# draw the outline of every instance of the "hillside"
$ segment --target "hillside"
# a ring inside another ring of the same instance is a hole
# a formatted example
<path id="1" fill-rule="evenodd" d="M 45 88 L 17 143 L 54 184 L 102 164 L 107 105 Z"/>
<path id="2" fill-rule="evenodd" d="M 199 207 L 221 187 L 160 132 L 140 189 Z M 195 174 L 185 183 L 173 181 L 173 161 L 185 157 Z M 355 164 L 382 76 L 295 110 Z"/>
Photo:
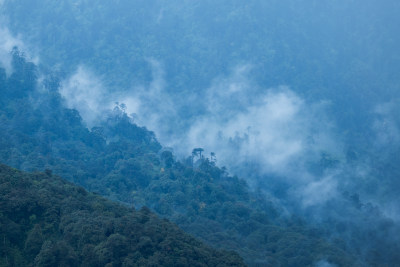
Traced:
<path id="1" fill-rule="evenodd" d="M 231 176 L 223 169 L 217 167 L 214 161 L 196 154 L 182 162 L 176 160 L 170 151 L 162 150 L 153 133 L 134 124 L 120 106 L 116 106 L 103 123 L 89 131 L 82 122 L 78 112 L 64 107 L 58 91 L 58 84 L 53 76 L 48 77 L 40 84 L 36 84 L 37 71 L 32 63 L 27 62 L 18 51 L 14 51 L 14 73 L 8 78 L 4 77 L 0 85 L 2 107 L 0 111 L 1 143 L 0 157 L 1 161 L 14 167 L 32 171 L 50 169 L 55 173 L 89 190 L 136 207 L 148 206 L 160 215 L 171 220 L 190 233 L 216 248 L 235 250 L 251 265 L 266 264 L 289 266 L 300 262 L 306 266 L 324 260 L 342 265 L 350 265 L 354 260 L 353 251 L 345 252 L 346 246 L 340 239 L 329 241 L 323 231 L 309 227 L 300 219 L 285 215 L 283 207 L 270 201 L 262 192 L 252 192 L 244 180 Z"/>
<path id="2" fill-rule="evenodd" d="M 2 241 L 0 245 L 0 266 L 161 266 L 245 266 L 238 254 L 219 251 L 212 249 L 186 234 L 175 225 L 164 219 L 160 219 L 146 208 L 137 211 L 120 204 L 112 202 L 52 175 L 50 170 L 43 173 L 25 173 L 0 164 L 0 234 Z"/>
<path id="3" fill-rule="evenodd" d="M 0 0 L 0 162 L 24 171 L 43 171 L 47 169 L 69 181 L 88 190 L 137 209 L 146 206 L 158 216 L 172 221 L 185 231 L 213 247 L 236 251 L 248 265 L 301 266 L 396 266 L 400 261 L 400 101 L 400 2 L 396 0 L 318 0 L 308 1 L 286 0 L 206 0 L 198 1 L 176 0 L 120 0 L 111 2 L 75 0 Z"/>

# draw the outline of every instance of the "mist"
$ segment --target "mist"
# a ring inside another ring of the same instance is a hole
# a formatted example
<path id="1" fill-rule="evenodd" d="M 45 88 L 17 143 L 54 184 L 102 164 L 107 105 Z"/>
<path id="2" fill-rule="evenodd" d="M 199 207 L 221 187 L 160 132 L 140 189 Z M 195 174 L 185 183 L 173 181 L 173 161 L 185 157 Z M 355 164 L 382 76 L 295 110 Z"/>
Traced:
<path id="1" fill-rule="evenodd" d="M 102 84 L 101 79 L 83 66 L 78 66 L 76 72 L 70 77 L 62 82 L 60 88 L 60 93 L 66 101 L 66 107 L 78 110 L 82 118 L 85 122 L 89 129 L 95 125 L 101 122 L 101 120 L 105 118 L 105 113 L 112 109 L 112 102 L 109 102 L 106 89 Z"/>
<path id="2" fill-rule="evenodd" d="M 1 25 L 1 19 L 0 22 L 0 37 L 1 35 L 0 44 L 0 66 L 4 68 L 5 68 L 7 75 L 10 75 L 12 72 L 12 66 L 11 64 L 12 60 L 12 56 L 11 51 L 12 51 L 14 47 L 18 47 L 22 49 L 25 49 L 22 41 L 11 34 L 7 28 Z"/>
<path id="3" fill-rule="evenodd" d="M 177 159 L 185 162 L 194 148 L 203 148 L 205 157 L 215 152 L 218 167 L 226 167 L 229 175 L 236 175 L 245 180 L 252 190 L 259 191 L 286 210 L 285 216 L 299 215 L 313 225 L 333 225 L 332 237 L 344 237 L 352 247 L 352 236 L 358 234 L 358 229 L 389 242 L 397 242 L 400 215 L 398 187 L 400 135 L 399 66 L 398 3 L 394 1 L 347 1 L 300 3 L 290 0 L 279 3 L 275 1 L 251 1 L 245 4 L 226 1 L 197 3 L 157 2 L 147 5 L 121 1 L 112 6 L 94 4 L 94 9 L 81 3 L 72 4 L 65 0 L 66 8 L 56 16 L 43 18 L 44 24 L 61 26 L 39 31 L 42 22 L 20 21 L 30 13 L 13 7 L 12 1 L 3 1 L 9 9 L 10 25 L 0 27 L 0 65 L 6 68 L 8 76 L 12 71 L 10 52 L 15 45 L 28 52 L 19 31 L 36 46 L 48 66 L 59 66 L 64 71 L 60 89 L 66 107 L 78 110 L 88 129 L 101 124 L 115 106 L 123 103 L 127 114 L 133 122 L 154 132 L 162 145 L 172 149 Z M 335 266 L 322 259 L 316 266 Z M 115 19 L 114 11 L 124 14 Z M 45 8 L 39 4 L 34 9 L 38 11 Z"/>
<path id="4" fill-rule="evenodd" d="M 373 112 L 376 116 L 373 126 L 376 136 L 376 141 L 375 145 L 379 147 L 385 147 L 386 149 L 390 147 L 397 147 L 400 143 L 400 128 L 399 130 L 400 122 L 399 117 L 400 103 L 400 99 L 394 99 L 389 102 L 378 104 Z"/>
<path id="5" fill-rule="evenodd" d="M 0 13 L 0 67 L 5 69 L 7 76 L 11 75 L 13 71 L 12 64 L 12 55 L 13 49 L 17 49 L 22 52 L 24 56 L 30 61 L 37 65 L 39 64 L 39 57 L 37 52 L 31 46 L 26 44 L 21 35 L 16 35 L 10 32 L 8 27 L 8 23 L 7 18 Z M 4 1 L 0 1 L 0 8 L 2 8 Z"/>
<path id="6" fill-rule="evenodd" d="M 320 160 L 323 152 L 340 159 L 344 157 L 343 146 L 340 136 L 336 133 L 335 124 L 326 114 L 326 109 L 329 105 L 329 101 L 309 102 L 284 85 L 274 88 L 261 89 L 249 79 L 248 74 L 251 69 L 251 65 L 243 65 L 232 68 L 232 73 L 225 77 L 216 77 L 211 83 L 211 87 L 203 89 L 201 95 L 192 95 L 190 99 L 167 93 L 162 63 L 150 59 L 147 63 L 151 66 L 153 78 L 147 87 L 143 85 L 134 86 L 128 93 L 112 93 L 102 84 L 101 79 L 81 65 L 74 74 L 63 82 L 60 92 L 69 107 L 77 109 L 89 128 L 100 122 L 116 103 L 125 103 L 127 112 L 136 123 L 153 131 L 164 146 L 173 148 L 175 154 L 181 159 L 190 155 L 193 148 L 202 147 L 207 155 L 216 153 L 219 166 L 226 166 L 231 174 L 237 174 L 255 186 L 261 176 L 274 175 L 292 185 L 292 189 L 305 206 L 314 205 L 318 202 L 325 202 L 335 196 L 337 183 L 335 176 L 329 173 L 327 177 L 319 177 L 309 171 L 309 165 Z M 194 116 L 188 118 L 186 108 L 194 109 Z M 322 188 L 326 191 L 322 198 L 316 196 Z M 250 169 L 253 175 L 248 175 Z"/>
<path id="7" fill-rule="evenodd" d="M 167 84 L 162 63 L 152 59 L 147 61 L 152 71 L 151 83 L 134 85 L 129 91 L 112 93 L 95 74 L 82 66 L 69 78 L 62 83 L 61 93 L 69 106 L 78 109 L 89 127 L 101 122 L 116 103 L 125 103 L 127 112 L 134 122 L 155 132 L 157 137 L 164 147 L 171 147 L 178 159 L 183 160 L 190 155 L 193 148 L 200 147 L 204 149 L 206 158 L 212 152 L 217 155 L 217 165 L 227 167 L 228 172 L 246 180 L 253 190 L 262 189 L 266 196 L 286 210 L 288 216 L 297 214 L 309 219 L 309 223 L 318 225 L 333 219 L 336 223 L 358 228 L 388 242 L 398 242 L 393 234 L 399 226 L 399 202 L 395 196 L 397 192 L 393 184 L 384 191 L 371 191 L 371 187 L 379 187 L 383 182 L 374 178 L 375 173 L 371 168 L 372 157 L 363 157 L 349 161 L 345 135 L 339 130 L 335 120 L 329 113 L 332 103 L 328 100 L 313 101 L 303 97 L 286 86 L 278 86 L 274 88 L 263 88 L 251 79 L 250 74 L 253 67 L 249 64 L 233 67 L 228 75 L 216 77 L 210 82 L 211 86 L 196 94 L 184 98 L 180 95 L 167 92 Z M 385 151 L 383 155 L 391 156 L 387 148 L 397 146 L 399 125 L 396 118 L 398 104 L 395 100 L 387 103 L 377 104 L 370 112 L 375 119 L 370 123 L 370 131 L 375 135 L 373 151 Z M 334 231 L 331 235 L 346 239 L 352 247 L 351 232 L 346 231 L 341 233 Z M 394 224 L 384 233 L 378 230 L 380 225 L 389 221 Z M 315 266 L 334 266 L 327 262 L 322 261 Z M 385 183 L 393 183 L 389 176 Z M 374 242 L 365 247 L 374 247 Z M 353 196 L 346 192 L 357 192 Z"/>

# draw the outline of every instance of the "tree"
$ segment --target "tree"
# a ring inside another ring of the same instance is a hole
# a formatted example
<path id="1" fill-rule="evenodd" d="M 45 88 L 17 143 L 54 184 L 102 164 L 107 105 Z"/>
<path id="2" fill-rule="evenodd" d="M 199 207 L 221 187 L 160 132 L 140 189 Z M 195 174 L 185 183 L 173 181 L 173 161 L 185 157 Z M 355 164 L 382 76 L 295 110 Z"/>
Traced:
<path id="1" fill-rule="evenodd" d="M 171 151 L 166 150 L 161 153 L 161 159 L 164 163 L 164 166 L 167 168 L 171 168 L 174 162 L 173 155 Z"/>
<path id="2" fill-rule="evenodd" d="M 211 163 L 215 163 L 214 164 L 217 162 L 216 155 L 214 152 L 211 152 L 210 155 L 210 159 Z"/>

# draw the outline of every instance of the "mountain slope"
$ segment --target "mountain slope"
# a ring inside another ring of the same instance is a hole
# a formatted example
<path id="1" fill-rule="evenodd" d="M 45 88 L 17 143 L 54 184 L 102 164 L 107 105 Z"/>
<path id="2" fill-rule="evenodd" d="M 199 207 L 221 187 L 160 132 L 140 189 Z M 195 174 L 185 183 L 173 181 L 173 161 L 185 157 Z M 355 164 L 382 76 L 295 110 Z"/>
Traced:
<path id="1" fill-rule="evenodd" d="M 44 78 L 33 65 L 14 57 L 14 74 L 8 67 L 9 78 L 0 70 L 0 158 L 12 166 L 26 170 L 49 169 L 90 190 L 139 207 L 145 205 L 216 247 L 234 248 L 250 263 L 271 262 L 287 265 L 300 259 L 309 265 L 323 259 L 343 265 L 338 259 L 358 258 L 364 265 L 393 265 L 400 261 L 399 187 L 400 159 L 400 82 L 400 37 L 398 33 L 400 2 L 396 0 L 313 1 L 277 0 L 163 1 L 123 0 L 107 3 L 95 0 L 90 3 L 80 0 L 40 1 L 0 0 L 0 13 L 12 33 L 35 47 L 42 63 L 41 69 L 49 69 L 46 64 L 61 74 L 67 104 L 81 112 L 66 108 L 58 92 L 57 78 L 46 77 L 43 88 L 35 88 L 35 77 Z M 156 131 L 159 140 L 174 147 L 180 156 L 199 146 L 218 154 L 218 163 L 227 164 L 231 171 L 252 182 L 259 191 L 254 193 L 242 180 L 229 175 L 205 157 L 179 161 L 162 149 L 152 133 L 132 123 L 131 112 L 138 113 L 139 123 Z M 94 105 L 93 111 L 104 118 L 92 129 L 87 129 L 82 121 L 90 121 L 84 101 Z M 16 42 L 0 25 L 0 48 Z M 112 102 L 127 100 L 129 113 L 120 104 L 111 112 L 104 111 Z M 281 102 L 276 99 L 274 91 L 284 95 Z M 277 116 L 293 110 L 296 116 Z M 303 220 L 291 219 L 290 214 L 301 216 Z M 282 166 L 274 160 L 284 157 Z M 282 90 L 275 88 L 281 85 L 290 87 Z M 329 245 L 320 245 L 319 238 Z"/>
<path id="2" fill-rule="evenodd" d="M 200 238 L 214 247 L 235 250 L 250 264 L 267 264 L 289 266 L 299 262 L 306 266 L 324 259 L 342 265 L 351 265 L 354 260 L 353 252 L 344 252 L 345 246 L 339 241 L 332 242 L 324 237 L 324 233 L 308 227 L 300 220 L 287 216 L 280 205 L 273 203 L 266 198 L 262 192 L 252 192 L 245 182 L 239 178 L 228 175 L 225 170 L 217 167 L 214 161 L 201 157 L 189 157 L 187 161 L 181 162 L 175 160 L 173 154 L 167 150 L 163 151 L 152 133 L 135 125 L 124 112 L 122 106 L 117 106 L 100 125 L 89 131 L 82 122 L 78 112 L 64 107 L 58 92 L 58 86 L 54 77 L 47 77 L 39 88 L 29 79 L 36 76 L 34 67 L 14 50 L 14 73 L 3 81 L 0 88 L 1 92 L 0 125 L 0 161 L 25 170 L 38 170 L 51 169 L 55 173 L 90 190 L 137 207 L 148 206 L 161 215 L 172 220 L 189 232 Z M 22 88 L 18 94 L 14 92 L 15 88 Z"/>
<path id="3" fill-rule="evenodd" d="M 30 174 L 21 172 L 0 164 L 0 233 L 2 241 L 0 245 L 0 266 L 146 266 L 150 265 L 173 266 L 245 266 L 239 256 L 233 253 L 217 251 L 206 246 L 183 232 L 173 224 L 165 220 L 161 220 L 146 208 L 137 211 L 87 192 L 83 188 L 75 186 L 51 174 L 51 172 Z"/>

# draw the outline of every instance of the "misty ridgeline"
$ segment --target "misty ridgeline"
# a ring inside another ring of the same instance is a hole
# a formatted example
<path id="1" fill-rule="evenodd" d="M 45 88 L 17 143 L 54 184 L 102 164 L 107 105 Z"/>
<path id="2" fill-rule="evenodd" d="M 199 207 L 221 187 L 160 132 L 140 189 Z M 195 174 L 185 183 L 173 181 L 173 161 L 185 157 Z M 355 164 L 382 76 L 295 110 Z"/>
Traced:
<path id="1" fill-rule="evenodd" d="M 318 1 L 272 0 L 164 1 L 124 0 L 111 2 L 78 0 L 40 1 L 4 0 L 0 2 L 0 164 L 0 218 L 0 266 L 387 266 L 400 266 L 399 182 L 400 170 L 400 2 L 392 0 Z"/>

